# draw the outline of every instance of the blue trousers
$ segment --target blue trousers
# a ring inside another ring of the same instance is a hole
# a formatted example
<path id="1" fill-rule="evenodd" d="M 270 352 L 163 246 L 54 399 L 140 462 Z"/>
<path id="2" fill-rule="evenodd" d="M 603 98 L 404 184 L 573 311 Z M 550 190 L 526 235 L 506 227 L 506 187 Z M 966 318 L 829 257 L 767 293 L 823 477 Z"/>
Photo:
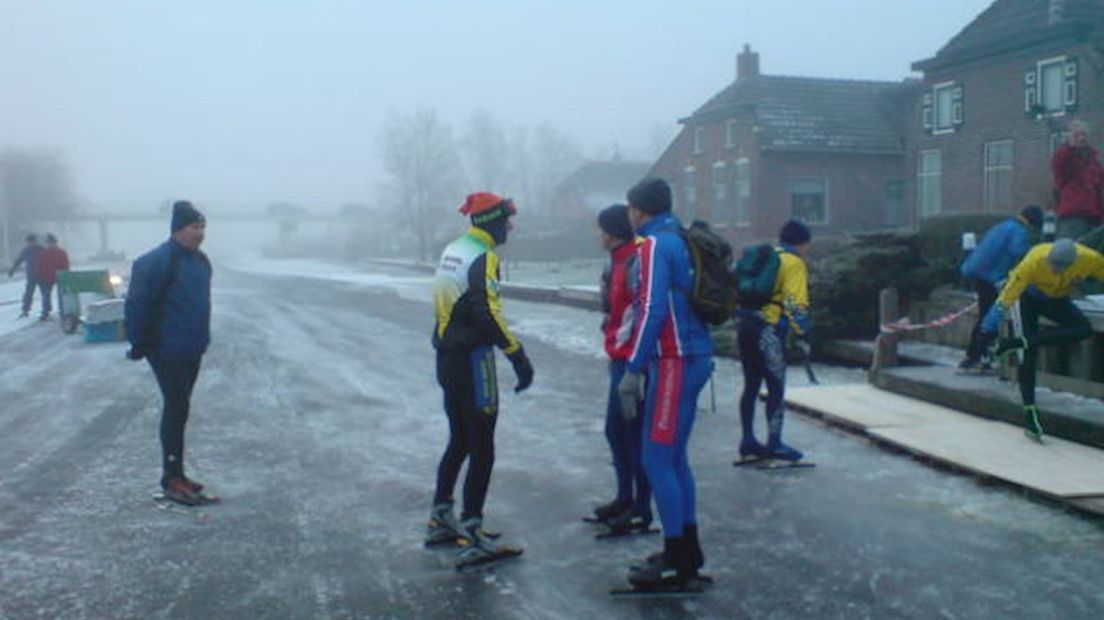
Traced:
<path id="1" fill-rule="evenodd" d="M 767 388 L 766 415 L 768 424 L 768 445 L 776 445 L 780 442 L 784 415 L 784 397 L 786 374 L 783 340 L 775 327 L 757 319 L 746 319 L 741 321 L 738 331 L 738 343 L 744 378 L 744 389 L 739 403 L 743 437 L 745 441 L 754 439 L 754 414 L 760 388 L 765 381 Z"/>
<path id="2" fill-rule="evenodd" d="M 649 366 L 647 391 L 643 424 L 643 445 L 642 456 L 645 470 L 651 484 L 666 539 L 683 536 L 685 525 L 696 525 L 696 487 L 688 456 L 688 443 L 696 415 L 697 399 L 713 370 L 712 357 L 707 355 L 681 358 L 659 358 Z"/>
<path id="3" fill-rule="evenodd" d="M 643 422 L 639 414 L 634 420 L 626 420 L 623 416 L 618 390 L 618 386 L 625 371 L 626 363 L 622 360 L 611 360 L 609 366 L 610 383 L 607 404 L 605 434 L 610 447 L 617 484 L 617 502 L 632 503 L 637 513 L 646 517 L 651 517 L 651 490 L 641 462 L 641 447 Z"/>

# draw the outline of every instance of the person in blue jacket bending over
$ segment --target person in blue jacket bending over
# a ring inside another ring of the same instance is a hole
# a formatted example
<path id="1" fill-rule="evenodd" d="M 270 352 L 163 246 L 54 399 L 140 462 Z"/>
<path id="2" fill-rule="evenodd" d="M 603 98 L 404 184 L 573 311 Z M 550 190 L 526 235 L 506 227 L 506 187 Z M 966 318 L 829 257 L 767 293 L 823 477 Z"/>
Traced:
<path id="1" fill-rule="evenodd" d="M 619 389 L 623 411 L 634 411 L 647 376 L 643 424 L 642 459 L 663 526 L 664 546 L 662 553 L 649 558 L 645 565 L 630 571 L 629 582 L 639 588 L 684 587 L 697 577 L 704 560 L 698 538 L 695 483 L 688 457 L 688 443 L 695 418 L 698 396 L 713 370 L 712 344 L 707 325 L 692 309 L 688 295 L 693 283 L 691 256 L 678 219 L 672 212 L 671 188 L 664 180 L 652 177 L 642 180 L 627 192 L 630 220 L 641 241 L 638 245 L 638 284 L 634 301 L 636 305 L 633 345 Z"/>
<path id="2" fill-rule="evenodd" d="M 989 229 L 973 252 L 963 262 L 959 270 L 976 291 L 979 307 L 978 317 L 972 332 L 965 359 L 959 364 L 959 368 L 966 370 L 989 367 L 992 362 L 982 359 L 986 351 L 986 341 L 981 332 L 982 322 L 997 298 L 1000 286 L 1007 277 L 1009 272 L 1027 253 L 1031 246 L 1030 238 L 1032 230 L 1040 231 L 1043 223 L 1043 212 L 1040 207 L 1033 205 L 1025 207 L 1017 216 L 1006 219 Z"/>
<path id="3" fill-rule="evenodd" d="M 188 201 L 179 201 L 173 204 L 170 238 L 134 261 L 125 307 L 126 334 L 132 348 L 126 353 L 131 360 L 146 359 L 154 372 L 163 400 L 160 434 L 163 462 L 161 485 L 167 499 L 186 505 L 206 503 L 217 499 L 201 493 L 204 485 L 185 476 L 183 461 L 185 426 L 189 416 L 191 395 L 199 372 L 201 359 L 210 342 L 211 287 L 212 269 L 207 257 L 198 249 L 205 237 L 206 218 Z"/>

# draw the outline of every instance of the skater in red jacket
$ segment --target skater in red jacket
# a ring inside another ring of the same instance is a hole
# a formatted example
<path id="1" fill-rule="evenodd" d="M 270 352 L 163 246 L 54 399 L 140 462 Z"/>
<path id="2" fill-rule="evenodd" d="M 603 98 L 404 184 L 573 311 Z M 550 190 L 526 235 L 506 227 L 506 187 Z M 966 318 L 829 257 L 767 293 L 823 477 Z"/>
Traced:
<path id="1" fill-rule="evenodd" d="M 46 248 L 40 253 L 35 265 L 36 279 L 40 291 L 42 302 L 42 312 L 39 320 L 48 320 L 52 311 L 51 302 L 52 290 L 57 281 L 57 271 L 68 271 L 70 267 L 69 258 L 66 252 L 59 247 L 57 238 L 52 234 L 46 234 Z"/>

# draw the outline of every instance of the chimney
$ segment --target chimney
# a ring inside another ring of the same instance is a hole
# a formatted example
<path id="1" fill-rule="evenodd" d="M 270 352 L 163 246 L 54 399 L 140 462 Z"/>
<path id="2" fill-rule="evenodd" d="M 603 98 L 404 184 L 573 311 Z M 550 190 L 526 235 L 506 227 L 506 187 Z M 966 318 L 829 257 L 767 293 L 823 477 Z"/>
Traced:
<path id="1" fill-rule="evenodd" d="M 1057 25 L 1063 21 L 1064 15 L 1065 4 L 1064 0 L 1049 0 L 1048 11 L 1048 25 Z"/>
<path id="2" fill-rule="evenodd" d="M 751 50 L 750 45 L 745 44 L 742 51 L 737 56 L 737 81 L 759 76 L 759 55 Z"/>

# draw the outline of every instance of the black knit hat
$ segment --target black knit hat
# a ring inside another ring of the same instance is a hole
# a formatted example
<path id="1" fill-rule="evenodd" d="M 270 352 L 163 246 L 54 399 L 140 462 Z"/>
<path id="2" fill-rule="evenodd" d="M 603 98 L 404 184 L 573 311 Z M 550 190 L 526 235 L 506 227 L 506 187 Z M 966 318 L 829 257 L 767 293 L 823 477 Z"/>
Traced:
<path id="1" fill-rule="evenodd" d="M 1036 229 L 1041 229 L 1043 222 L 1043 211 L 1038 205 L 1029 205 L 1020 212 L 1021 217 L 1032 227 Z"/>
<path id="2" fill-rule="evenodd" d="M 613 237 L 628 240 L 633 239 L 635 235 L 628 216 L 628 206 L 621 204 L 614 204 L 600 211 L 598 215 L 598 224 L 602 231 Z"/>
<path id="3" fill-rule="evenodd" d="M 779 231 L 779 241 L 784 244 L 791 246 L 797 246 L 811 241 L 811 232 L 807 226 L 794 218 L 786 222 Z"/>
<path id="4" fill-rule="evenodd" d="M 171 224 L 171 232 L 175 233 L 179 230 L 197 222 L 205 222 L 205 216 L 199 211 L 188 201 L 178 201 L 173 204 Z"/>
<path id="5" fill-rule="evenodd" d="M 646 213 L 653 215 L 669 212 L 672 207 L 672 195 L 670 187 L 666 181 L 657 177 L 647 177 L 636 184 L 627 192 L 627 198 L 630 206 Z"/>

